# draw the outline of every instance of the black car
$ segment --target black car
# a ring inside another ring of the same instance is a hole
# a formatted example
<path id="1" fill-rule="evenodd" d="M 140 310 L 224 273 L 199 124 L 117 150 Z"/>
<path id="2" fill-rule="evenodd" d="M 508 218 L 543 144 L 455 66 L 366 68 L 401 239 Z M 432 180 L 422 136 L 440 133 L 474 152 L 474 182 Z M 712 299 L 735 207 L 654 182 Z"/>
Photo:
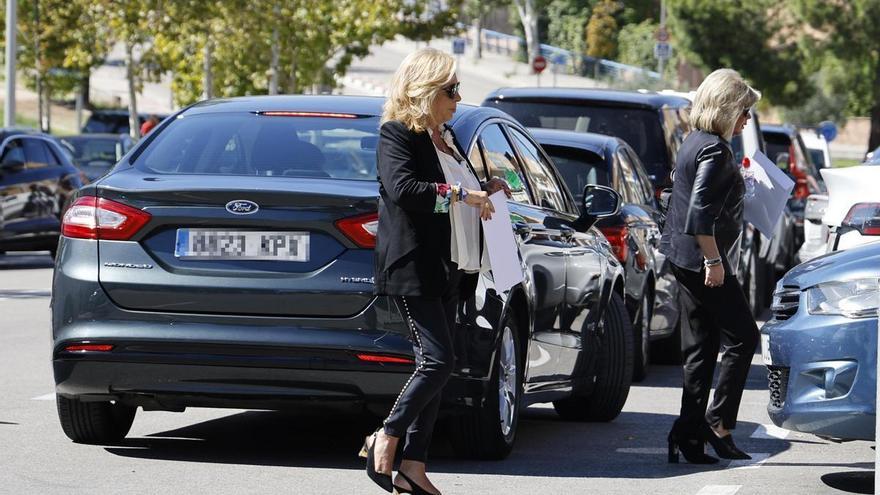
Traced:
<path id="1" fill-rule="evenodd" d="M 105 109 L 107 110 L 96 110 L 92 112 L 81 130 L 82 133 L 121 134 L 130 134 L 129 112 L 126 110 Z M 138 113 L 139 125 L 142 125 L 153 114 L 145 113 Z M 155 114 L 160 121 L 166 118 L 167 114 Z"/>
<path id="2" fill-rule="evenodd" d="M 687 114 L 691 104 L 689 99 L 680 96 L 641 91 L 626 91 L 595 89 L 563 88 L 502 88 L 488 95 L 482 105 L 501 109 L 512 115 L 525 126 L 604 134 L 619 137 L 628 143 L 637 154 L 655 187 L 655 193 L 671 184 L 670 172 L 674 166 L 678 149 L 689 129 Z"/>
<path id="3" fill-rule="evenodd" d="M 680 352 L 676 330 L 679 321 L 678 286 L 665 256 L 659 250 L 660 229 L 658 223 L 660 217 L 652 186 L 638 157 L 629 145 L 620 138 L 598 134 L 531 128 L 530 132 L 550 156 L 571 191 L 575 191 L 576 202 L 580 203 L 579 192 L 588 184 L 598 184 L 612 187 L 620 194 L 622 203 L 620 211 L 615 215 L 599 220 L 596 225 L 612 245 L 615 255 L 625 268 L 625 299 L 634 329 L 634 360 L 633 381 L 642 381 L 646 375 L 653 341 L 657 360 L 663 362 L 674 361 Z"/>
<path id="4" fill-rule="evenodd" d="M 74 192 L 83 185 L 83 175 L 70 161 L 55 138 L 49 135 L 28 129 L 1 129 L 0 134 L 0 253 L 10 251 L 49 250 L 54 257 L 61 229 L 61 218 Z"/>
<path id="5" fill-rule="evenodd" d="M 377 222 L 376 144 L 383 99 L 333 96 L 277 96 L 214 100 L 193 105 L 159 126 L 104 178 L 81 189 L 65 220 L 52 290 L 53 362 L 59 418 L 66 435 L 77 442 L 102 442 L 126 436 L 137 409 L 183 411 L 187 406 L 280 409 L 320 406 L 385 415 L 414 367 L 407 325 L 388 298 L 373 296 L 373 252 Z M 619 413 L 628 395 L 632 366 L 632 331 L 624 303 L 624 272 L 600 230 L 591 227 L 599 215 L 616 212 L 619 199 L 614 190 L 590 185 L 585 194 L 593 212 L 583 215 L 543 151 L 524 128 L 499 110 L 461 105 L 451 124 L 481 177 L 507 176 L 514 196 L 508 205 L 526 280 L 508 291 L 497 291 L 490 272 L 480 275 L 475 295 L 462 303 L 455 341 L 457 368 L 444 394 L 451 441 L 460 455 L 503 458 L 513 447 L 520 409 L 531 403 L 552 401 L 562 417 L 609 421 Z"/>
<path id="6" fill-rule="evenodd" d="M 134 145 L 132 138 L 127 134 L 85 134 L 63 137 L 59 139 L 69 152 L 69 156 L 75 165 L 84 172 L 90 181 L 95 181 L 107 173 Z"/>

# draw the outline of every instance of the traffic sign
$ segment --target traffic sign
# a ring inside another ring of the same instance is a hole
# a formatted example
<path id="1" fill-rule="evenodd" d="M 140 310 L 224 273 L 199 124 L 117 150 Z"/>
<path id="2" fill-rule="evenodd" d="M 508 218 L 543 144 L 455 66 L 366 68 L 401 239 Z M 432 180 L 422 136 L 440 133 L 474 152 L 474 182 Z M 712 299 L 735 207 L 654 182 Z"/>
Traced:
<path id="1" fill-rule="evenodd" d="M 654 46 L 654 57 L 663 60 L 671 58 L 671 47 L 669 43 L 658 42 Z"/>
<path id="2" fill-rule="evenodd" d="M 532 62 L 532 66 L 533 70 L 536 74 L 540 74 L 547 66 L 547 62 L 545 58 L 541 55 L 537 55 Z"/>
<path id="3" fill-rule="evenodd" d="M 454 38 L 452 42 L 453 48 L 453 53 L 456 55 L 461 55 L 465 53 L 465 38 Z"/>

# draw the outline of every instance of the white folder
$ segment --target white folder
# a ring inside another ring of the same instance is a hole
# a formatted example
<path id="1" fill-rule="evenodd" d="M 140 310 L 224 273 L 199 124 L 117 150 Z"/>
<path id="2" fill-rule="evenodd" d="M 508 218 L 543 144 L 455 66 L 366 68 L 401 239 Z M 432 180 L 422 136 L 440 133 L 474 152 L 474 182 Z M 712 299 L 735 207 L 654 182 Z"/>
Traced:
<path id="1" fill-rule="evenodd" d="M 753 198 L 746 198 L 744 208 L 744 219 L 752 224 L 766 237 L 772 238 L 777 224 L 781 220 L 782 213 L 794 187 L 795 182 L 765 155 L 758 150 L 750 157 L 751 167 L 755 180 L 755 194 Z"/>

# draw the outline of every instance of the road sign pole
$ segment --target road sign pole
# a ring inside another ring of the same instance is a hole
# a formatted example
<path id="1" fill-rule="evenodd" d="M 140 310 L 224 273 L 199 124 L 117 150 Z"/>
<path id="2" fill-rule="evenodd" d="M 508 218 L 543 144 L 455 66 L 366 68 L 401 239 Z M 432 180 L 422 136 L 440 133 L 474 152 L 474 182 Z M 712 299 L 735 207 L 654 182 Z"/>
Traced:
<path id="1" fill-rule="evenodd" d="M 17 50 L 16 41 L 16 30 L 17 22 L 16 18 L 17 8 L 17 0 L 6 0 L 6 48 L 5 52 L 6 64 L 6 99 L 4 107 L 4 127 L 13 127 L 15 123 L 15 104 L 16 100 L 15 91 L 16 86 L 15 82 L 16 70 L 16 54 Z"/>

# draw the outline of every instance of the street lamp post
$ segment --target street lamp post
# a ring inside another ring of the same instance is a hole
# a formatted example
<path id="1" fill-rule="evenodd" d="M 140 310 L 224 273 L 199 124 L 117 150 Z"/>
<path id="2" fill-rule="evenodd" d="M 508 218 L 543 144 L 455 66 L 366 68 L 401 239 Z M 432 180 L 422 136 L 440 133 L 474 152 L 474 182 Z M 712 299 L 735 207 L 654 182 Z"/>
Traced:
<path id="1" fill-rule="evenodd" d="M 4 107 L 4 127 L 12 127 L 15 123 L 15 96 L 16 56 L 17 46 L 16 42 L 17 34 L 16 29 L 17 23 L 16 19 L 17 5 L 17 0 L 6 0 L 6 48 L 5 52 L 6 70 L 6 99 Z"/>

